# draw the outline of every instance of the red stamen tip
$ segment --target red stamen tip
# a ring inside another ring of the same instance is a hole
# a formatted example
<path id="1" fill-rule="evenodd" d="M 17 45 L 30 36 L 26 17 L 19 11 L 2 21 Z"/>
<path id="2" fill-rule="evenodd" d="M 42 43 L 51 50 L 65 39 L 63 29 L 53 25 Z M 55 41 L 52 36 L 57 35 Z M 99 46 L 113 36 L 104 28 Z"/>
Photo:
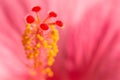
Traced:
<path id="1" fill-rule="evenodd" d="M 27 24 L 28 23 L 33 23 L 35 20 L 33 16 L 30 15 L 26 17 Z"/>
<path id="2" fill-rule="evenodd" d="M 63 26 L 63 25 L 62 21 L 57 20 L 55 23 L 57 23 L 55 24 L 61 27 Z"/>
<path id="3" fill-rule="evenodd" d="M 43 30 L 48 30 L 49 28 L 47 24 L 43 23 L 41 25 L 40 23 L 40 28 Z"/>
<path id="4" fill-rule="evenodd" d="M 57 14 L 54 12 L 50 12 L 49 15 L 49 17 L 57 17 Z"/>
<path id="5" fill-rule="evenodd" d="M 40 6 L 36 6 L 32 8 L 32 11 L 37 12 L 38 12 L 42 9 L 41 8 Z"/>

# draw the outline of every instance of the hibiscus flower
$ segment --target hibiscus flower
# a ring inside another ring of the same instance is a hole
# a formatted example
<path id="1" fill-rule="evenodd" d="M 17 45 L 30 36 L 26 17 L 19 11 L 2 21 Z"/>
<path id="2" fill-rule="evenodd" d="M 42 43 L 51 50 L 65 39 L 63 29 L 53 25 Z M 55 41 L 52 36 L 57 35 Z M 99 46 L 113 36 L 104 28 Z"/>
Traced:
<path id="1" fill-rule="evenodd" d="M 60 38 L 58 42 L 59 53 L 55 59 L 55 63 L 52 67 L 54 74 L 53 78 L 49 78 L 47 79 L 54 80 L 119 80 L 120 68 L 120 35 L 119 33 L 120 29 L 119 18 L 120 20 L 119 13 L 120 13 L 119 6 L 120 1 L 118 0 L 105 0 L 101 1 L 89 0 L 71 0 L 67 1 L 63 0 L 58 1 L 56 0 L 22 0 L 13 0 L 9 1 L 5 0 L 0 0 L 0 22 L 1 26 L 0 33 L 1 38 L 0 39 L 0 55 L 1 53 L 0 60 L 0 80 L 41 80 L 39 76 L 34 76 L 29 67 L 27 64 L 29 61 L 26 57 L 24 49 L 21 42 L 22 38 L 22 35 L 25 29 L 25 18 L 28 13 L 32 14 L 30 11 L 32 7 L 37 5 L 41 6 L 42 10 L 40 13 L 42 19 L 46 16 L 49 11 L 54 11 L 58 14 L 58 19 L 62 20 L 64 24 L 64 29 L 60 30 L 59 29 Z"/>

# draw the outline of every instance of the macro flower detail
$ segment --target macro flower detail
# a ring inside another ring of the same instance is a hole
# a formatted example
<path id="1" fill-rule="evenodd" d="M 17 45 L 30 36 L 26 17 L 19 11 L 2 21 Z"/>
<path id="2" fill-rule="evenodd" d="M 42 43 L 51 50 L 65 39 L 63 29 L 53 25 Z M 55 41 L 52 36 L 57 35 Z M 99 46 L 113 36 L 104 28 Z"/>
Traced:
<path id="1" fill-rule="evenodd" d="M 22 43 L 24 47 L 26 57 L 29 61 L 30 63 L 27 65 L 30 66 L 30 70 L 32 70 L 32 73 L 35 77 L 38 74 L 45 76 L 42 80 L 44 80 L 46 76 L 52 77 L 54 74 L 52 70 L 51 71 L 51 66 L 52 66 L 55 60 L 55 58 L 59 50 L 58 49 L 57 43 L 59 39 L 59 33 L 56 27 L 56 26 L 63 27 L 63 23 L 59 20 L 57 20 L 54 22 L 50 19 L 53 18 L 57 17 L 57 14 L 54 12 L 52 10 L 44 20 L 40 20 L 39 13 L 39 12 L 41 9 L 41 7 L 37 6 L 36 6 L 32 8 L 32 13 L 33 11 L 36 15 L 37 16 L 28 15 L 26 18 L 26 27 L 23 34 L 22 39 Z"/>

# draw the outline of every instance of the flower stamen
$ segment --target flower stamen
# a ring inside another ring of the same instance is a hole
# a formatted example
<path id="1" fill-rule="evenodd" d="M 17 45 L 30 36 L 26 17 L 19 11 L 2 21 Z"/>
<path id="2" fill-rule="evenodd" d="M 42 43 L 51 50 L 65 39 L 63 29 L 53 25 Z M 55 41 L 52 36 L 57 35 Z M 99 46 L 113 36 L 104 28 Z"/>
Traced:
<path id="1" fill-rule="evenodd" d="M 31 15 L 27 16 L 26 19 L 26 27 L 24 33 L 22 37 L 22 41 L 25 51 L 26 56 L 28 60 L 31 60 L 29 61 L 33 63 L 32 64 L 28 65 L 32 67 L 32 71 L 34 75 L 34 76 L 38 74 L 43 74 L 41 75 L 52 77 L 54 74 L 51 69 L 51 67 L 55 61 L 55 58 L 59 50 L 58 49 L 57 43 L 59 39 L 59 33 L 56 27 L 57 26 L 63 27 L 63 23 L 62 22 L 57 20 L 56 22 L 49 22 L 49 23 L 46 21 L 53 17 L 57 17 L 57 14 L 54 12 L 53 11 L 49 13 L 47 17 L 46 16 L 45 20 L 41 21 L 40 20 L 38 12 L 42 9 L 40 8 L 42 7 L 36 6 L 32 8 L 32 11 L 35 12 L 37 17 L 34 19 L 35 18 Z M 44 79 L 46 78 L 41 78 L 41 80 Z M 37 20 L 36 22 L 34 21 Z M 33 24 L 34 22 L 34 26 Z"/>

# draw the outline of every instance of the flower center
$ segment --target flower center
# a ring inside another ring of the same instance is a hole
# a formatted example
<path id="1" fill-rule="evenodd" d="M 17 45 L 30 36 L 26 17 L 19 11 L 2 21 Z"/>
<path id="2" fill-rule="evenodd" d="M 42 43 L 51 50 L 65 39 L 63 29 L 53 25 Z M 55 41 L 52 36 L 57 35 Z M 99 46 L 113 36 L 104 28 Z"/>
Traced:
<path id="1" fill-rule="evenodd" d="M 26 27 L 24 31 L 24 33 L 22 37 L 22 43 L 24 47 L 25 51 L 26 57 L 30 62 L 29 67 L 30 65 L 31 69 L 35 72 L 35 75 L 40 74 L 44 76 L 47 76 L 52 77 L 53 75 L 53 71 L 52 73 L 51 67 L 53 64 L 55 60 L 55 58 L 59 50 L 58 49 L 57 43 L 59 39 L 59 34 L 57 29 L 56 26 L 58 26 L 62 27 L 63 25 L 63 23 L 62 22 L 58 20 L 54 22 L 50 22 L 52 21 L 49 19 L 57 17 L 57 14 L 54 12 L 52 10 L 44 20 L 40 20 L 38 12 L 42 9 L 40 8 L 42 7 L 36 6 L 32 8 L 32 11 L 36 13 L 36 19 L 34 16 L 30 15 L 29 14 L 26 18 Z"/>

